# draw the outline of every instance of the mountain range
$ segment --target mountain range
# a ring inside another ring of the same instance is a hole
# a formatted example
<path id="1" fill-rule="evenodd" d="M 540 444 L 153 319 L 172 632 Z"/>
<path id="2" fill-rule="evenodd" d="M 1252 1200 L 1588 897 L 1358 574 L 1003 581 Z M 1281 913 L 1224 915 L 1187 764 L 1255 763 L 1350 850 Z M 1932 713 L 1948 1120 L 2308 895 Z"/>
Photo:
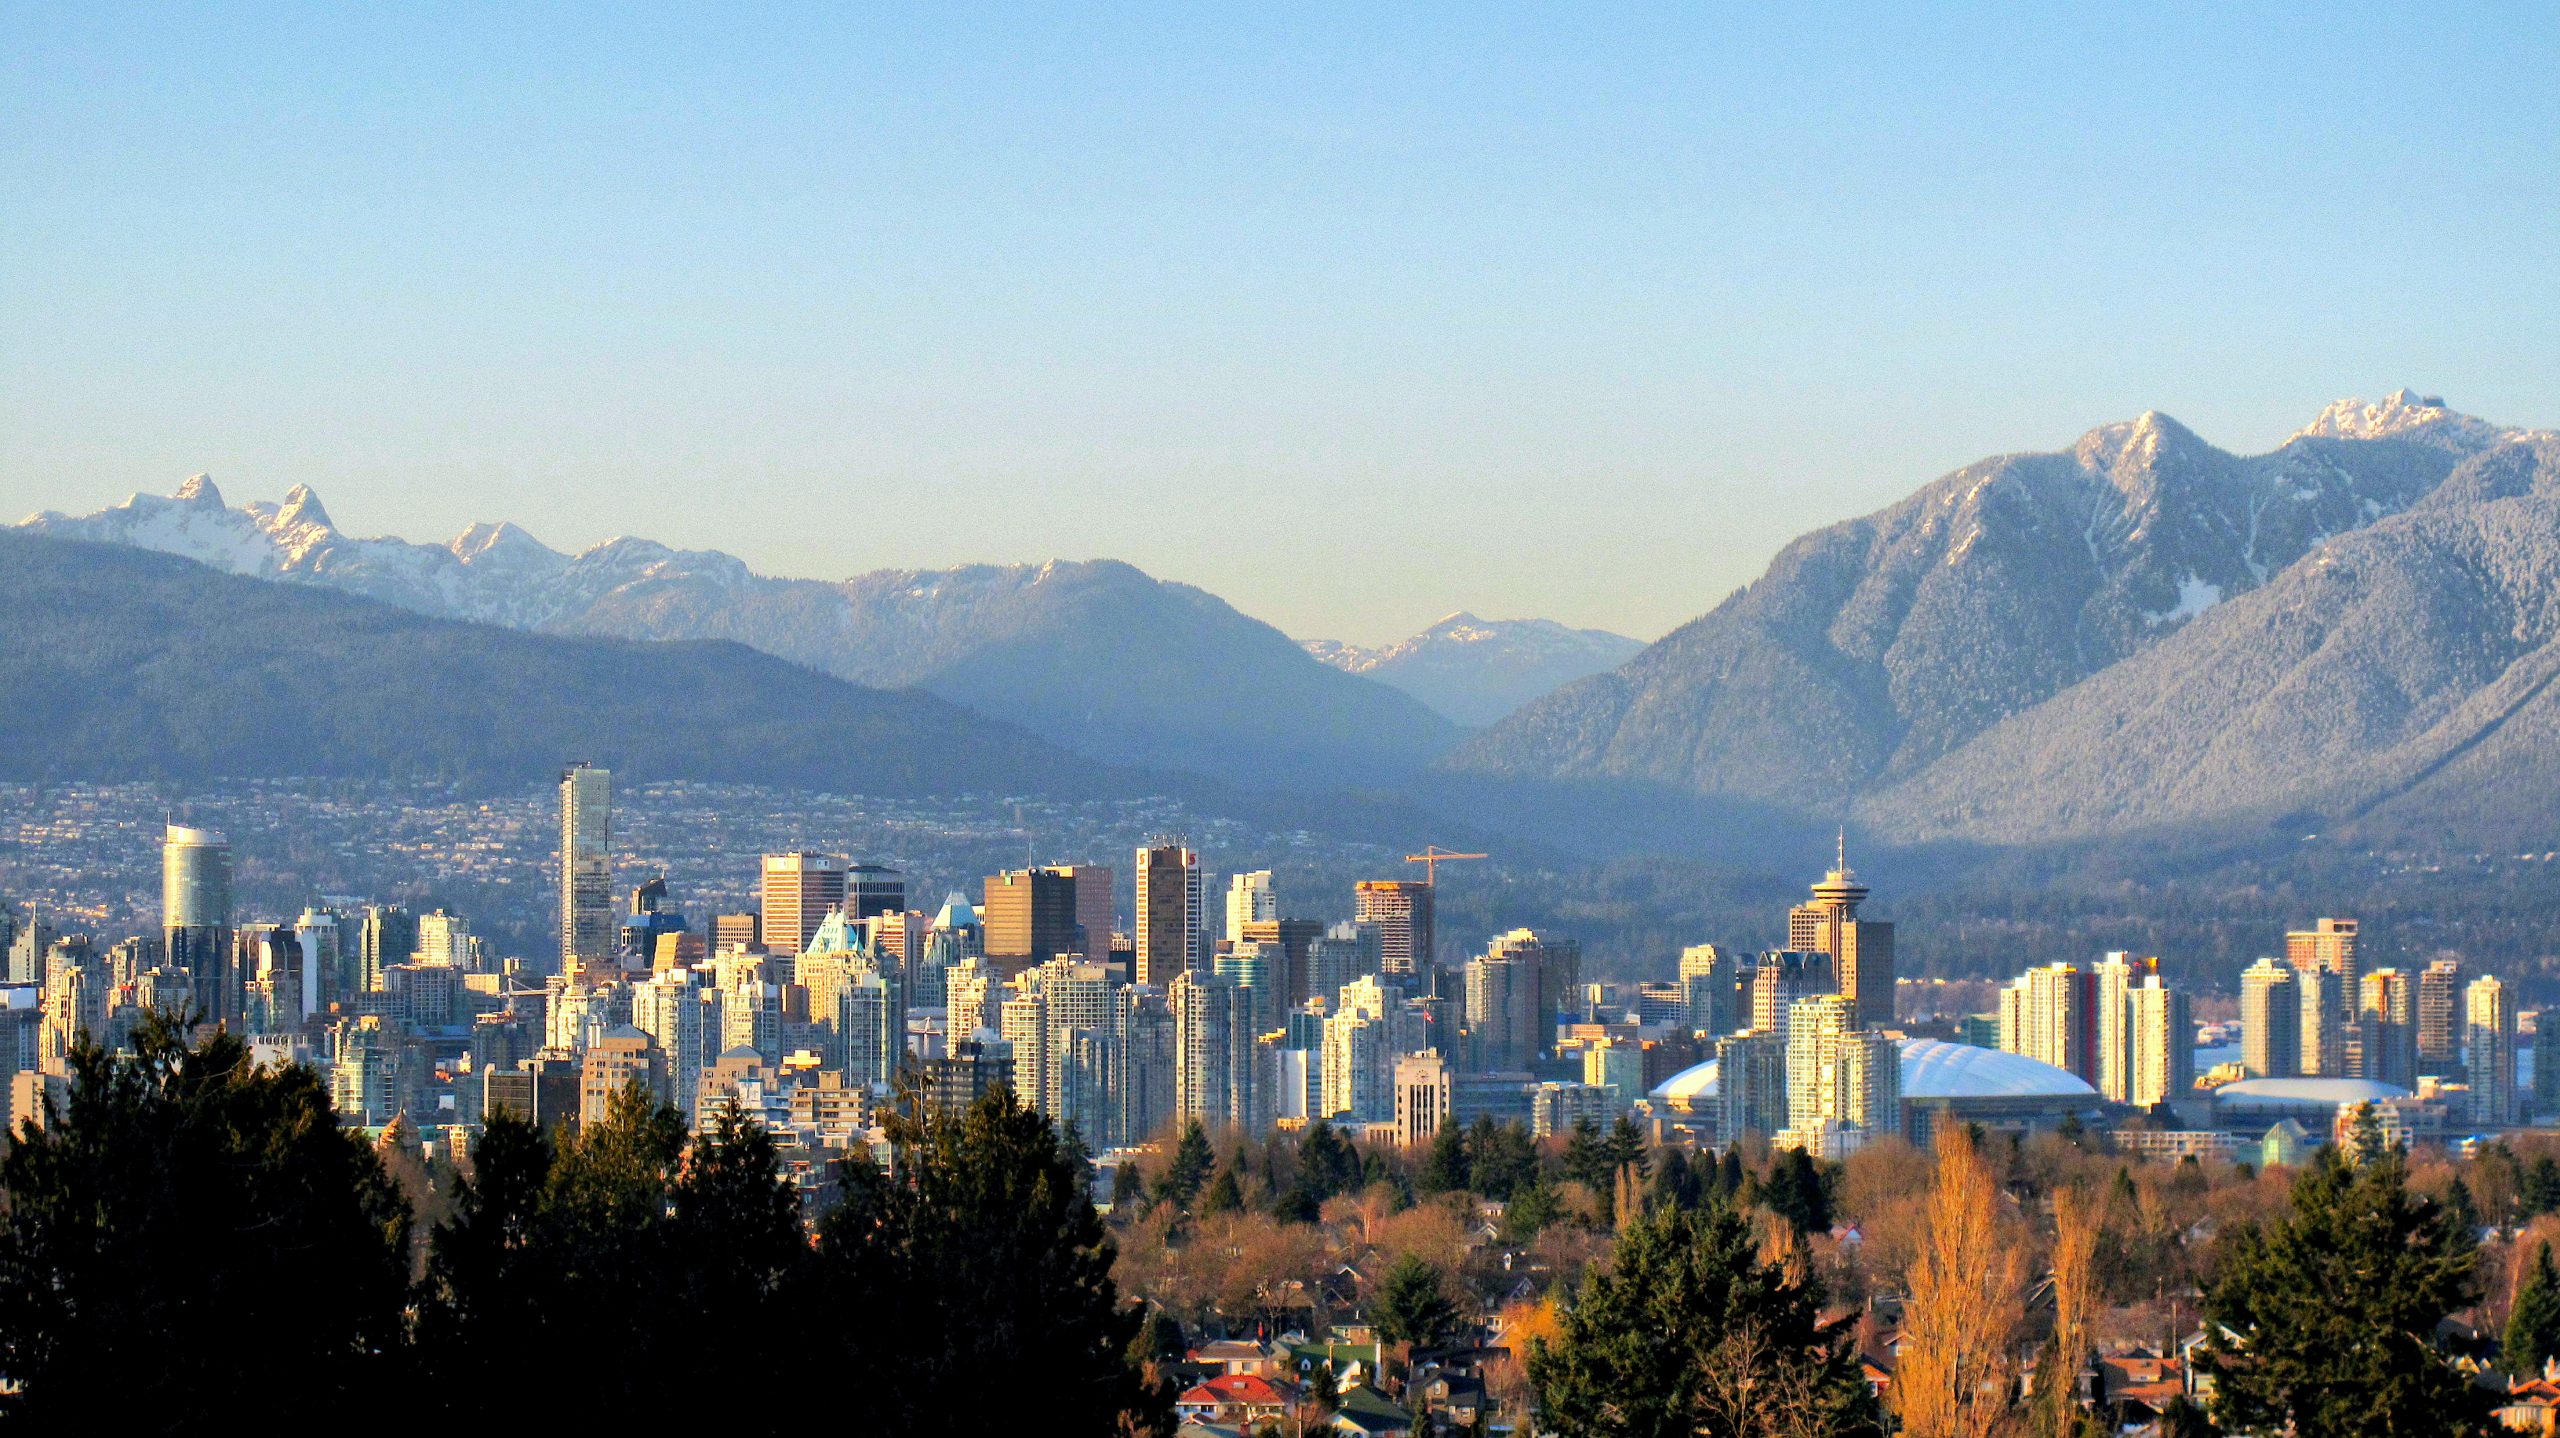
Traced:
<path id="1" fill-rule="evenodd" d="M 1573 628 L 1545 619 L 1487 621 L 1462 611 L 1445 617 L 1413 637 L 1373 650 L 1330 640 L 1301 641 L 1307 652 L 1332 667 L 1375 679 L 1411 694 L 1448 718 L 1473 727 L 1487 726 L 1563 684 L 1614 668 L 1644 648 L 1642 642 L 1602 630 Z"/>
<path id="2" fill-rule="evenodd" d="M 505 786 L 541 780 L 570 759 L 591 759 L 643 779 L 687 778 L 895 796 L 963 792 L 1093 797 L 1146 785 L 928 693 L 867 689 L 739 645 L 718 640 L 657 643 L 546 635 L 426 616 L 321 587 L 262 583 L 147 550 L 0 532 L 0 591 L 9 595 L 9 621 L 0 632 L 0 776 L 16 781 L 400 776 Z"/>
<path id="3" fill-rule="evenodd" d="M 474 525 L 443 546 L 342 534 L 310 488 L 296 486 L 281 502 L 229 507 L 209 477 L 197 475 L 170 497 L 142 495 L 84 517 L 45 512 L 21 523 L 22 532 L 177 553 L 228 573 L 337 589 L 427 615 L 550 633 L 656 640 L 724 638 L 868 687 L 922 689 L 1105 762 L 1198 771 L 1253 785 L 1386 784 L 1408 776 L 1460 738 L 1459 726 L 1409 694 L 1317 662 L 1279 631 L 1190 586 L 1158 580 L 1116 560 L 873 572 L 836 582 L 758 576 L 734 556 L 619 537 L 572 556 L 552 549 L 511 523 Z"/>
<path id="4" fill-rule="evenodd" d="M 2089 431 L 2070 451 L 1997 456 L 1938 479 L 1889 509 L 1812 533 L 1786 546 L 1762 577 L 1620 666 L 1533 701 L 1443 761 L 1458 772 L 1547 780 L 1603 779 L 1851 819 L 1881 839 L 2005 844 L 2275 823 L 2428 826 L 2438 838 L 2542 830 L 2560 819 L 2560 719 L 2545 688 L 2560 669 L 2560 435 L 2491 425 L 2405 389 L 2382 402 L 2340 401 L 2268 455 L 2234 456 L 2159 413 Z"/>
<path id="5" fill-rule="evenodd" d="M 11 772 L 74 773 L 87 746 L 106 744 L 140 763 L 230 773 L 256 741 L 328 756 L 302 772 L 526 769 L 617 743 L 709 778 L 753 766 L 733 750 L 761 735 L 805 782 L 821 729 L 840 723 L 864 751 L 819 765 L 837 781 L 1035 788 L 1143 782 L 1112 763 L 1199 770 L 1292 793 L 1373 784 L 1462 821 L 1584 850 L 1673 845 L 1745 856 L 1843 822 L 1881 843 L 1951 848 L 2327 832 L 2429 848 L 2548 843 L 2560 807 L 2560 435 L 2487 423 L 2405 390 L 2379 402 L 2339 401 L 2269 454 L 2232 454 L 2158 412 L 2093 429 L 2067 450 L 1994 456 L 1923 485 L 1901 502 L 1798 538 L 1753 582 L 1650 646 L 1606 634 L 1459 614 L 1382 651 L 1293 641 L 1203 592 L 1108 561 L 866 574 L 838 582 L 762 578 L 730 556 L 623 539 L 564 556 L 508 525 L 477 526 L 444 547 L 345 537 L 306 489 L 277 504 L 227 508 L 208 480 L 82 517 L 36 516 L 12 542 L 12 600 L 51 595 L 0 655 L 21 668 L 10 709 Z M 589 738 L 557 716 L 502 734 L 514 705 L 550 715 L 539 670 L 565 663 L 583 703 L 637 697 L 670 731 Z M 156 607 L 124 614 L 106 603 L 118 584 L 141 583 Z M 791 696 L 805 723 L 727 695 Z M 278 609 L 292 603 L 384 601 L 343 612 Z M 414 683 L 396 672 L 409 650 L 432 662 Z M 310 737 L 289 721 L 297 708 L 327 711 Z"/>

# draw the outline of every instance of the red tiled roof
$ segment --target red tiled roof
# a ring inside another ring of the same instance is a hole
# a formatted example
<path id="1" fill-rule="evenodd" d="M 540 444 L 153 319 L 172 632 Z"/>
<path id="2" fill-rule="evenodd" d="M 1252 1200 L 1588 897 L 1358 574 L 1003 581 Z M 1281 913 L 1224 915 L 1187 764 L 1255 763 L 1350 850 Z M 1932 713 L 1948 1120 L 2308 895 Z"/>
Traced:
<path id="1" fill-rule="evenodd" d="M 1290 1400 L 1278 1386 L 1263 1376 L 1251 1374 L 1213 1376 L 1184 1392 L 1177 1401 L 1182 1406 L 1239 1405 L 1255 1407 L 1286 1407 Z"/>

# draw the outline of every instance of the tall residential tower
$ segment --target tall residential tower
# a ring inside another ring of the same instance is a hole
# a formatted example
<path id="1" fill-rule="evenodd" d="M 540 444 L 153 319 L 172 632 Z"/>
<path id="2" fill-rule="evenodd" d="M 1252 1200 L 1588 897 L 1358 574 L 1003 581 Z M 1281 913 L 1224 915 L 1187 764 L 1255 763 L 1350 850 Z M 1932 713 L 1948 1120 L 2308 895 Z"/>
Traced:
<path id="1" fill-rule="evenodd" d="M 561 958 L 563 972 L 580 973 L 596 971 L 612 963 L 616 938 L 610 855 L 610 772 L 581 762 L 564 771 L 560 783 L 561 838 L 559 855 Z"/>
<path id="2" fill-rule="evenodd" d="M 165 827 L 163 855 L 163 915 L 166 962 L 191 976 L 196 1001 L 208 1021 L 236 1023 L 242 1016 L 242 976 L 234 971 L 231 908 L 232 853 L 225 837 L 213 831 L 171 824 Z"/>

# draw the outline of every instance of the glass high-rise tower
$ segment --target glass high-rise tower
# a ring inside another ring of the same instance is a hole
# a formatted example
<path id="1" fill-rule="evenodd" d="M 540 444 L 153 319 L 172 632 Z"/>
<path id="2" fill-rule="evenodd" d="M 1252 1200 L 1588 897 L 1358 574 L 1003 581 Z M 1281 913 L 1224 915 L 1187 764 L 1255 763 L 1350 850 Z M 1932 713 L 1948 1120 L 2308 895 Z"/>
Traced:
<path id="1" fill-rule="evenodd" d="M 239 976 L 232 969 L 231 886 L 232 874 L 231 849 L 225 837 L 213 831 L 171 824 L 165 828 L 163 854 L 163 908 L 165 951 L 169 964 L 190 975 L 196 1002 L 206 1021 L 238 1023 L 243 1011 Z"/>
<path id="2" fill-rule="evenodd" d="M 563 972 L 592 972 L 612 963 L 616 938 L 610 855 L 610 772 L 582 762 L 564 771 L 560 786 L 561 815 L 560 872 L 561 896 L 561 951 Z"/>

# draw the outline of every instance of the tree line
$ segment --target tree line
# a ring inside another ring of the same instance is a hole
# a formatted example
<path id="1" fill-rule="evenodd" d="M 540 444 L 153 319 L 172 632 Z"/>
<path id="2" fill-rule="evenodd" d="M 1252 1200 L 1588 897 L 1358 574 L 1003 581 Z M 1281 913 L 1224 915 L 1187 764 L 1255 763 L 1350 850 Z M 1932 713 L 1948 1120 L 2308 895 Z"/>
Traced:
<path id="1" fill-rule="evenodd" d="M 156 1019 L 120 1054 L 84 1047 L 42 1126 L 23 1126 L 0 1167 L 7 1210 L 0 1246 L 0 1415 L 46 1431 L 112 1413 L 145 1432 L 227 1431 L 240 1420 L 443 1433 L 492 1419 L 600 1428 L 715 1415 L 725 1431 L 784 1432 L 832 1410 L 863 1432 L 975 1434 L 1028 1411 L 1055 1432 L 1171 1434 L 1171 1395 L 1138 1343 L 1144 1312 L 1113 1284 L 1111 1240 L 1091 1202 L 1082 1154 L 1001 1088 L 958 1116 L 908 1110 L 890 1119 L 892 1159 L 884 1168 L 859 1155 L 842 1165 L 842 1197 L 810 1231 L 769 1134 L 732 1108 L 690 1137 L 680 1114 L 631 1087 L 601 1120 L 555 1134 L 494 1114 L 475 1144 L 448 1217 L 424 1234 L 373 1146 L 340 1123 L 312 1070 L 254 1066 L 243 1043 L 222 1032 L 196 1043 Z"/>
<path id="2" fill-rule="evenodd" d="M 2177 1167 L 2139 1179 L 2052 1135 L 2028 1145 L 1953 1129 L 1929 1155 L 1886 1149 L 1834 1166 L 1797 1154 L 1692 1156 L 1645 1146 L 1631 1128 L 1585 1129 L 1543 1145 L 1506 1126 L 1451 1127 L 1417 1156 L 1366 1150 L 1319 1123 L 1287 1143 L 1218 1143 L 1187 1128 L 1104 1222 L 1079 1145 L 1000 1089 L 957 1116 L 902 1109 L 889 1118 L 889 1162 L 845 1161 L 838 1201 L 811 1225 L 767 1133 L 732 1109 L 690 1135 L 676 1112 L 629 1088 L 599 1121 L 558 1133 L 493 1116 L 438 1217 L 424 1221 L 377 1147 L 340 1123 L 310 1069 L 254 1067 L 240 1042 L 149 1023 L 126 1052 L 79 1051 L 70 1084 L 0 1160 L 0 1415 L 43 1430 L 112 1413 L 141 1432 L 194 1432 L 259 1420 L 446 1432 L 490 1417 L 592 1426 L 704 1416 L 738 1432 L 777 1431 L 835 1413 L 865 1433 L 973 1433 L 1027 1420 L 1061 1434 L 1169 1434 L 1172 1394 L 1159 1365 L 1186 1345 L 1171 1293 L 1135 1302 L 1115 1275 L 1123 1240 L 1148 1230 L 1228 1268 L 1249 1263 L 1240 1234 L 1354 1231 L 1391 1258 L 1362 1308 L 1396 1359 L 1473 1336 L 1497 1307 L 1495 1385 L 1565 1438 L 1850 1438 L 1891 1429 L 1923 1438 L 2080 1438 L 2095 1422 L 2078 1385 L 2128 1255 L 2207 1212 L 2215 1235 L 2197 1286 L 2212 1404 L 2168 1414 L 2171 1432 L 2485 1433 L 2490 1398 L 2456 1360 L 2521 1372 L 2560 1352 L 2560 1283 L 2543 1226 L 2517 1242 L 2504 1348 L 2442 1321 L 2499 1288 L 2480 1247 L 2483 1209 L 2519 1210 L 2542 1198 L 2541 1156 L 2501 1149 L 2473 1168 L 2490 1201 L 2438 1164 L 2424 1178 L 2370 1126 L 2291 1177 Z M 1552 1285 L 1527 1303 L 1461 1287 L 1466 1221 L 1565 1208 L 1521 1253 Z M 1888 1308 L 1901 1336 L 1881 1405 L 1862 1370 Z M 1876 1230 L 1858 1267 L 1833 1217 L 1844 1206 Z M 1914 1223 L 1896 1239 L 1897 1174 L 1913 1175 Z"/>

